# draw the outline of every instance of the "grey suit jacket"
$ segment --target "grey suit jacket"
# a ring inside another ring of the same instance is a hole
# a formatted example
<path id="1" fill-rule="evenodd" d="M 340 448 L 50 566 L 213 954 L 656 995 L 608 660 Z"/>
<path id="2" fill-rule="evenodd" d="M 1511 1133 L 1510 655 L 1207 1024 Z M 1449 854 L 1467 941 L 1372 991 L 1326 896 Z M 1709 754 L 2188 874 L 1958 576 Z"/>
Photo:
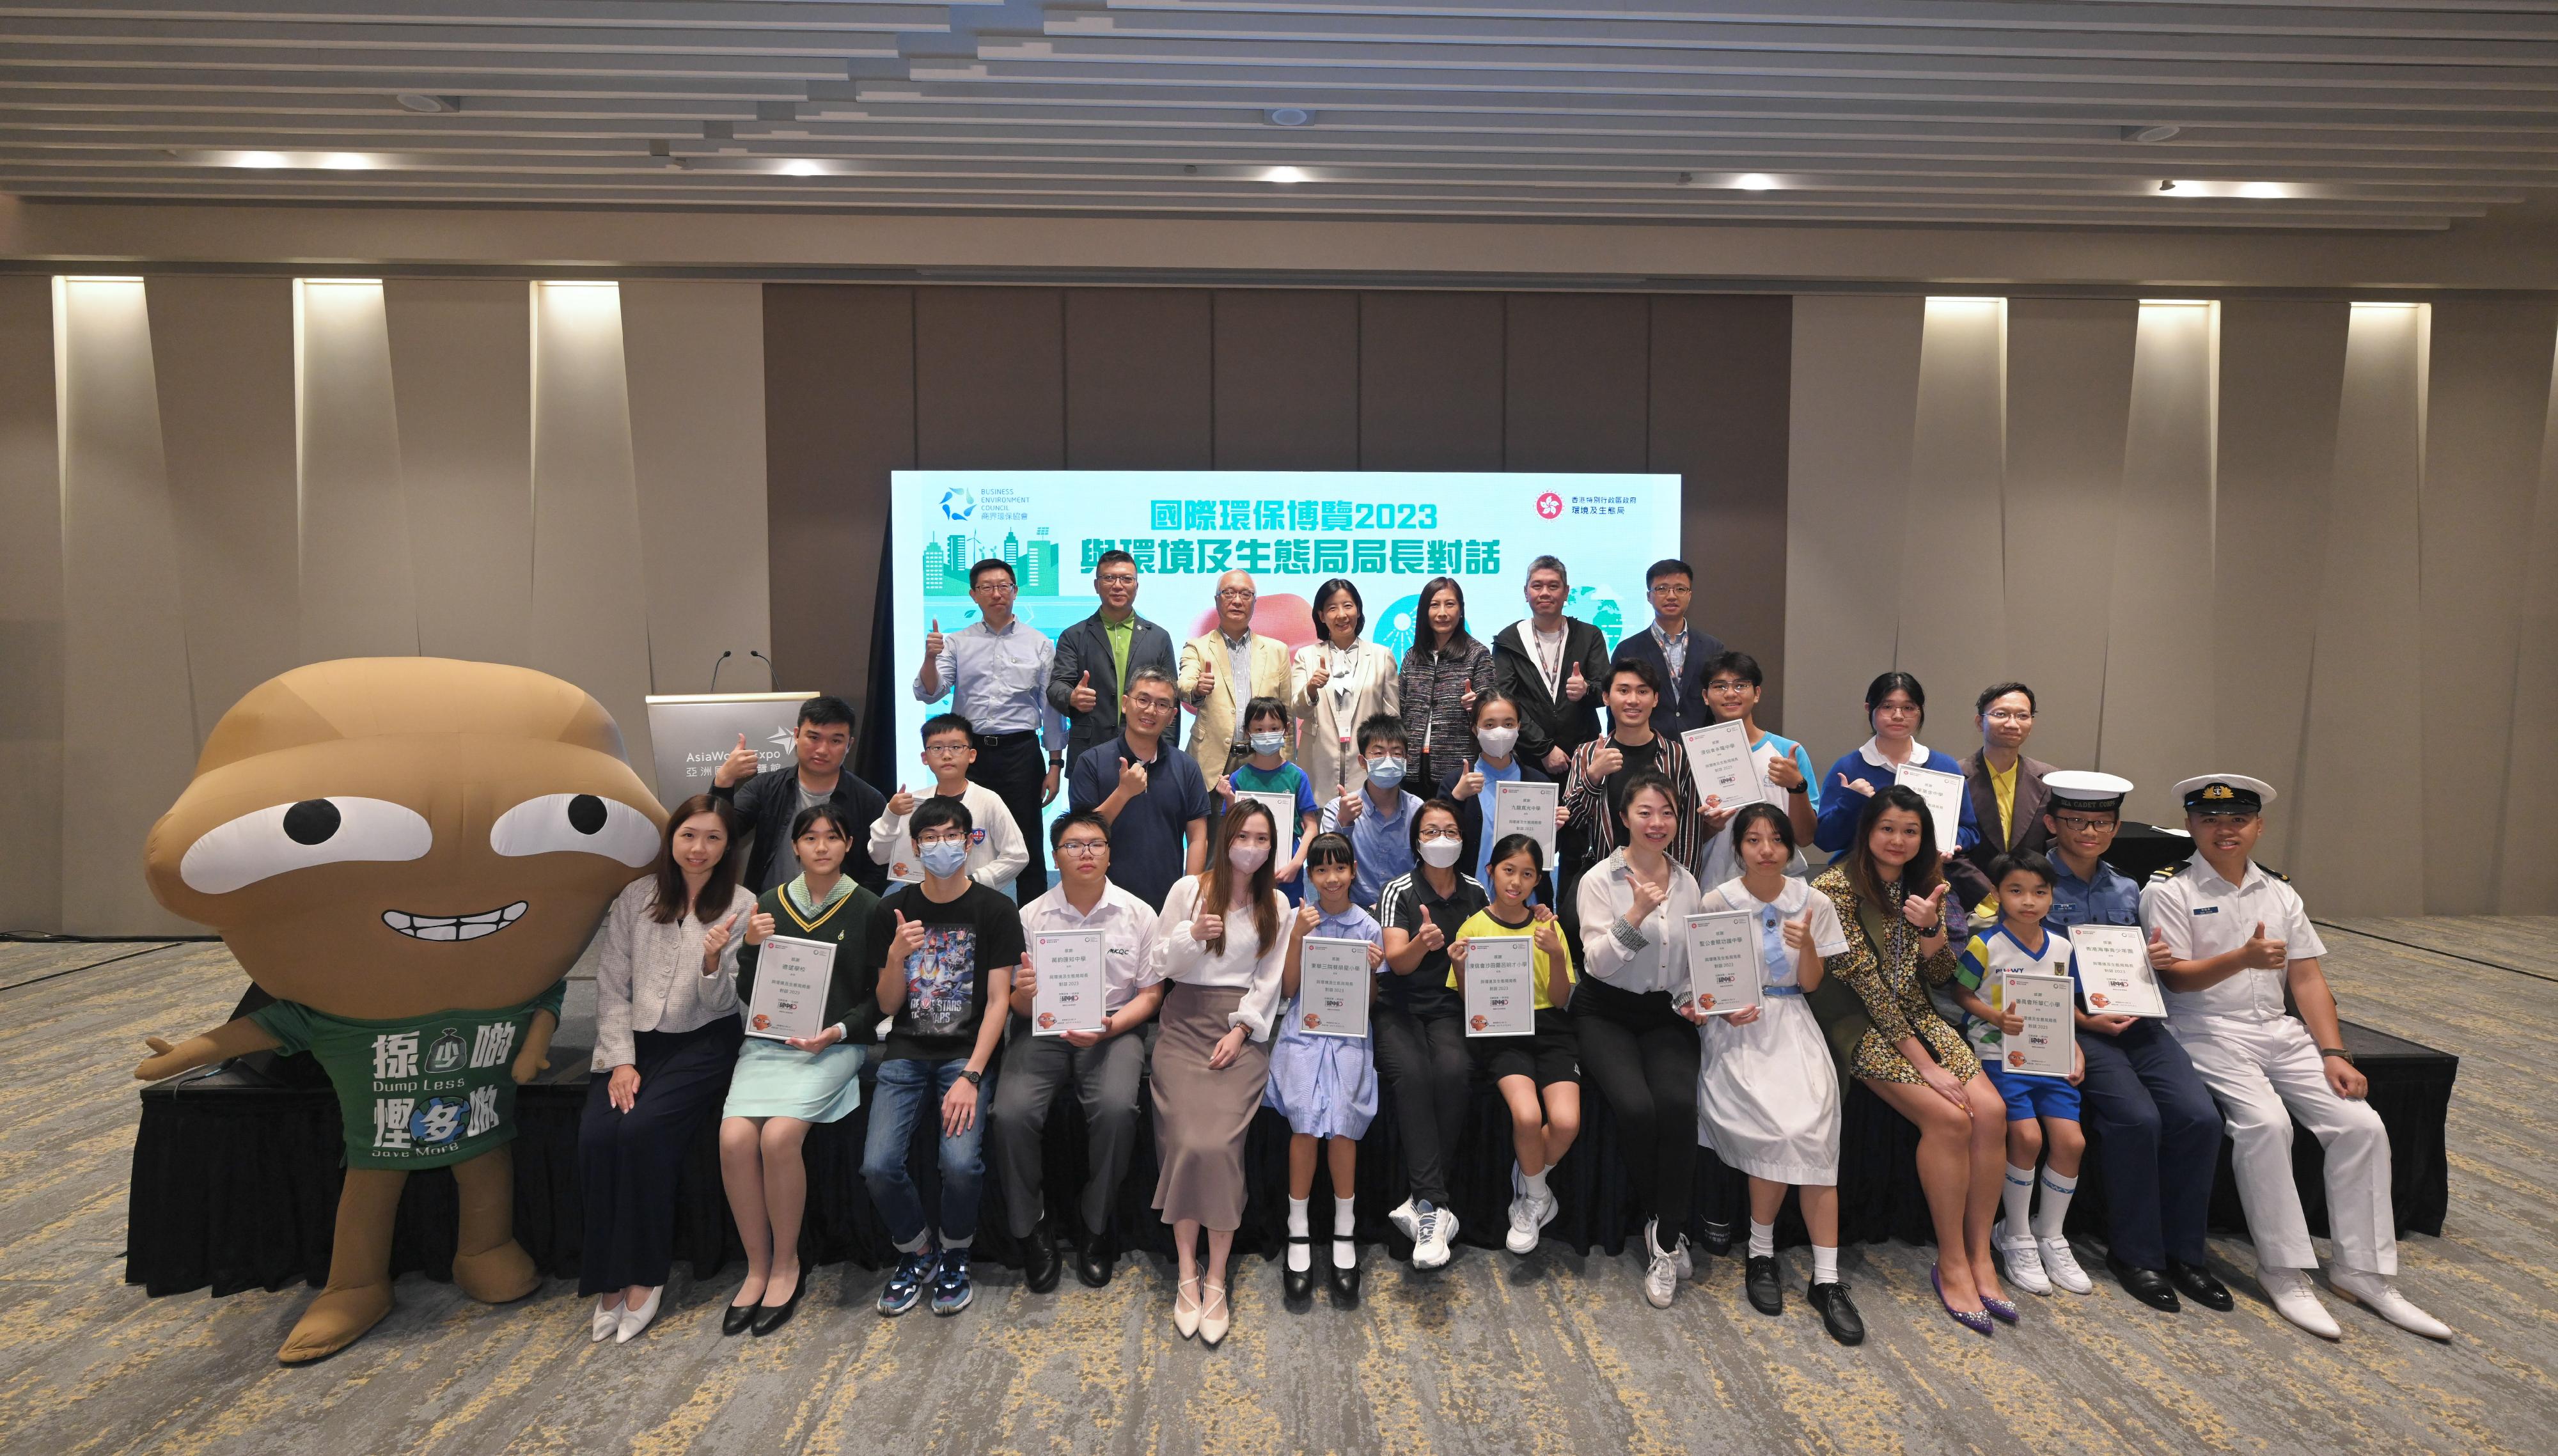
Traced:
<path id="1" fill-rule="evenodd" d="M 1120 728 L 1120 699 L 1124 688 L 1117 680 L 1108 639 L 1097 613 L 1066 628 L 1057 639 L 1046 695 L 1069 726 L 1066 763 L 1074 764 L 1086 750 L 1115 736 Z M 1130 672 L 1150 664 L 1173 676 L 1178 666 L 1173 641 L 1165 629 L 1138 615 L 1135 621 L 1128 657 Z M 1076 713 L 1071 706 L 1071 695 L 1082 674 L 1088 671 L 1099 700 L 1091 713 Z"/>

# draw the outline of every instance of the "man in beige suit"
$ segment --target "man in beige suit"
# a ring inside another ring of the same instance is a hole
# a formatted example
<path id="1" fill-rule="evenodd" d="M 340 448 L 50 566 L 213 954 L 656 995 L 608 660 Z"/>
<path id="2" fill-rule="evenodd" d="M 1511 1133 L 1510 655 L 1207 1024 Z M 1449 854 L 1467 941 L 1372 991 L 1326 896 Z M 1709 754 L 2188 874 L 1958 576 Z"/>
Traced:
<path id="1" fill-rule="evenodd" d="M 1195 715 L 1188 747 L 1210 789 L 1234 766 L 1249 756 L 1244 708 L 1256 696 L 1287 700 L 1292 659 L 1284 642 L 1252 632 L 1251 625 L 1257 593 L 1250 574 L 1231 570 L 1218 578 L 1216 630 L 1185 643 L 1181 651 L 1178 681 L 1184 703 Z"/>

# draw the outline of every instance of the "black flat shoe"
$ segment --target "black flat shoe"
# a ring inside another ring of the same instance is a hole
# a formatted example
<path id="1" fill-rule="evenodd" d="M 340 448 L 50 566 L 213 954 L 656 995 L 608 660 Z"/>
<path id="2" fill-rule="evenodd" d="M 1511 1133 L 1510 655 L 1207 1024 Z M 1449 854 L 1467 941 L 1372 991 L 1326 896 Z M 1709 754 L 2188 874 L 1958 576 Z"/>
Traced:
<path id="1" fill-rule="evenodd" d="M 722 1322 L 721 1332 L 724 1337 L 733 1337 L 747 1332 L 762 1306 L 755 1304 L 738 1305 L 732 1303 L 725 1311 Z"/>
<path id="2" fill-rule="evenodd" d="M 804 1271 L 794 1284 L 792 1293 L 783 1304 L 777 1306 L 767 1304 L 757 1306 L 751 1329 L 752 1335 L 759 1338 L 773 1334 L 788 1322 L 807 1286 L 807 1278 Z"/>
<path id="3" fill-rule="evenodd" d="M 1060 1253 L 1047 1220 L 1043 1218 L 1023 1240 L 1022 1249 L 1025 1283 L 1030 1292 L 1045 1294 L 1053 1291 L 1058 1285 L 1063 1269 Z"/>
<path id="4" fill-rule="evenodd" d="M 2106 1258 L 2106 1268 L 2128 1293 L 2141 1303 L 2163 1312 L 2175 1313 L 2181 1311 L 2182 1306 L 2176 1290 L 2165 1275 L 2157 1271 L 2129 1264 L 2109 1252 Z"/>
<path id="5" fill-rule="evenodd" d="M 1828 1334 L 1840 1345 L 1855 1346 L 1865 1339 L 1865 1327 L 1844 1283 L 1828 1282 L 1809 1285 L 1807 1299 L 1821 1315 Z"/>
<path id="6" fill-rule="evenodd" d="M 2170 1258 L 2166 1275 L 2177 1290 L 2207 1308 L 2221 1313 L 2234 1309 L 2234 1298 L 2224 1285 L 2203 1266 L 2186 1264 Z"/>
<path id="7" fill-rule="evenodd" d="M 1285 1301 L 1290 1308 L 1301 1308 L 1310 1304 L 1315 1278 L 1311 1263 L 1311 1236 L 1288 1236 L 1286 1241 L 1290 1248 L 1308 1247 L 1310 1251 L 1310 1263 L 1308 1269 L 1285 1268 L 1283 1274 L 1283 1292 Z"/>
<path id="8" fill-rule="evenodd" d="M 1347 1310 L 1354 1309 L 1358 1307 L 1361 1285 L 1361 1267 L 1355 1263 L 1346 1268 L 1336 1263 L 1327 1263 L 1326 1270 L 1332 1301 L 1336 1308 Z"/>
<path id="9" fill-rule="evenodd" d="M 1723 1256 L 1728 1254 L 1732 1246 L 1732 1229 L 1731 1225 L 1715 1222 L 1706 1222 L 1696 1245 L 1713 1256 Z"/>
<path id="10" fill-rule="evenodd" d="M 1782 1314 L 1782 1293 L 1777 1261 L 1774 1256 L 1750 1255 L 1746 1261 L 1745 1290 L 1750 1303 L 1762 1314 L 1775 1316 Z"/>
<path id="11" fill-rule="evenodd" d="M 1087 1287 L 1104 1288 L 1111 1280 L 1115 1267 L 1116 1247 L 1107 1235 L 1091 1235 L 1079 1250 L 1076 1262 L 1076 1275 Z"/>

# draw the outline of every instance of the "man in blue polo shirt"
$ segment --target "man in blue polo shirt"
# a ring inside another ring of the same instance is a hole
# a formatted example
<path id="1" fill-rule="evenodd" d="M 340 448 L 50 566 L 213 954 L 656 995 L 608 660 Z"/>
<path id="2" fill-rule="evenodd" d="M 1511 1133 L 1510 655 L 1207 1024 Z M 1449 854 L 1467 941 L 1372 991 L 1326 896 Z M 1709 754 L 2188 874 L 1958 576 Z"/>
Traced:
<path id="1" fill-rule="evenodd" d="M 1159 910 L 1171 888 L 1186 873 L 1197 873 L 1205 863 L 1208 792 L 1194 760 L 1163 741 L 1178 712 L 1178 687 L 1172 675 L 1153 665 L 1132 669 L 1122 697 L 1121 735 L 1087 749 L 1075 762 L 1070 781 L 1070 809 L 1096 812 L 1110 828 L 1110 881 Z"/>
<path id="2" fill-rule="evenodd" d="M 2233 1308 L 2232 1296 L 2206 1269 L 2205 1226 L 2221 1132 L 2219 1111 L 2188 1056 L 2161 1019 L 2079 1011 L 2074 1014 L 2085 1068 L 2081 1089 L 2082 1118 L 2096 1132 L 2106 1191 L 2108 1269 L 2134 1298 L 2163 1311 L 2180 1310 L 2180 1293 L 2215 1311 Z M 2121 803 L 2134 785 L 2120 777 L 2093 772 L 2065 771 L 2048 773 L 2042 782 L 2051 796 L 2042 816 L 2057 877 L 2046 924 L 2067 931 L 2082 925 L 2138 927 L 2140 887 L 2101 860 L 2119 828 Z"/>
<path id="3" fill-rule="evenodd" d="M 1322 832 L 1344 832 L 1350 840 L 1356 857 L 1352 901 L 1373 912 L 1385 884 L 1413 870 L 1412 816 L 1423 801 L 1401 788 L 1406 768 L 1406 731 L 1400 717 L 1379 712 L 1362 721 L 1357 730 L 1358 749 L 1365 763 L 1365 783 L 1356 789 L 1346 787 L 1324 808 L 1320 826 Z"/>

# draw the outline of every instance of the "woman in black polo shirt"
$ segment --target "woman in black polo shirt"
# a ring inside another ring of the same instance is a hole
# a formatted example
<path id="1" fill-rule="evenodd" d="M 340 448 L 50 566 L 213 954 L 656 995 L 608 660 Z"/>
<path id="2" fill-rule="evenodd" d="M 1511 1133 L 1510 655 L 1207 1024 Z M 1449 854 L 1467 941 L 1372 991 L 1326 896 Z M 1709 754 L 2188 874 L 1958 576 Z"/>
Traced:
<path id="1" fill-rule="evenodd" d="M 1483 885 L 1457 868 L 1464 852 L 1457 805 L 1444 798 L 1430 800 L 1411 817 L 1415 869 L 1383 886 L 1376 906 L 1387 959 L 1372 1017 L 1377 1071 L 1394 1092 L 1400 1134 L 1412 1195 L 1388 1217 L 1413 1242 L 1414 1267 L 1428 1269 L 1444 1266 L 1458 1222 L 1448 1203 L 1448 1167 L 1468 1112 L 1472 1069 L 1465 1038 L 1462 995 L 1450 987 L 1448 946 L 1463 923 L 1489 903 Z"/>

